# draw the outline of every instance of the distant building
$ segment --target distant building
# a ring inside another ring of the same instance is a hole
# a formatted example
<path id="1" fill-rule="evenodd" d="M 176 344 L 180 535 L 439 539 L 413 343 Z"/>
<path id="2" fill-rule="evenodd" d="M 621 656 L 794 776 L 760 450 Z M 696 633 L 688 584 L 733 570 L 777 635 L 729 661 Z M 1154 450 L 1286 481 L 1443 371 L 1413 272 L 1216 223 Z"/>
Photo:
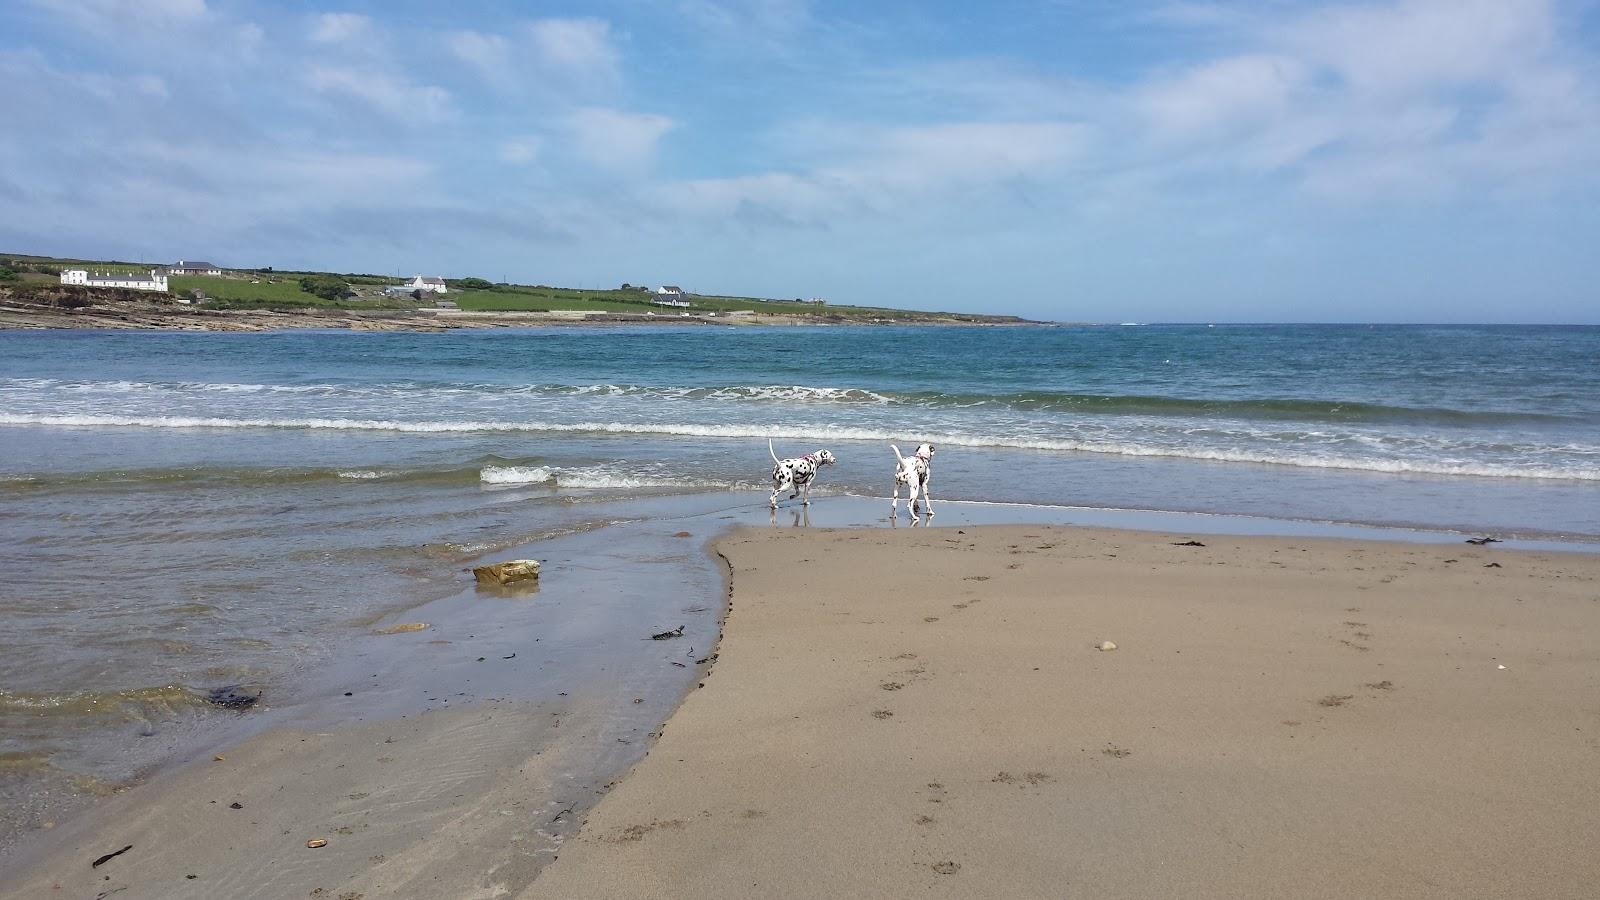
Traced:
<path id="1" fill-rule="evenodd" d="M 677 308 L 687 308 L 691 307 L 691 302 L 681 299 L 674 299 L 673 295 L 664 295 L 650 301 L 652 305 Z"/>
<path id="2" fill-rule="evenodd" d="M 180 276 L 190 275 L 205 276 L 222 276 L 223 270 L 211 262 L 197 261 L 180 261 L 167 268 L 168 274 Z"/>
<path id="3" fill-rule="evenodd" d="M 435 308 L 440 309 L 459 309 L 458 305 L 456 302 L 449 300 L 437 300 L 435 303 Z"/>
<path id="4" fill-rule="evenodd" d="M 429 276 L 417 275 L 407 285 L 407 289 L 442 294 L 449 292 L 447 286 L 443 278 Z"/>
<path id="5" fill-rule="evenodd" d="M 803 302 L 816 305 L 826 305 L 827 301 L 823 298 L 819 297 L 814 297 Z"/>
<path id="6" fill-rule="evenodd" d="M 59 275 L 61 284 L 101 288 L 118 288 L 163 293 L 168 291 L 168 278 L 166 272 L 159 269 L 151 269 L 149 274 L 109 273 L 92 273 L 84 269 L 63 269 Z"/>
<path id="7" fill-rule="evenodd" d="M 669 285 L 664 285 L 657 289 L 656 293 L 662 295 L 681 296 L 684 292 L 681 287 Z"/>

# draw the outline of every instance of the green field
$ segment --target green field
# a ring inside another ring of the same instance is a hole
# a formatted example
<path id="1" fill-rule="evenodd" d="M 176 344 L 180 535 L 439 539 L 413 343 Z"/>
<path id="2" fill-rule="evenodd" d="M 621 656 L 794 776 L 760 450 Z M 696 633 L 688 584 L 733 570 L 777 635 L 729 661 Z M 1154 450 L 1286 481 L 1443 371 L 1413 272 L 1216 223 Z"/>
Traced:
<path id="1" fill-rule="evenodd" d="M 301 290 L 298 276 L 292 278 L 275 274 L 271 276 L 248 277 L 173 276 L 169 278 L 169 290 L 175 294 L 185 294 L 192 290 L 200 290 L 212 299 L 209 305 L 219 308 L 249 309 L 258 308 L 409 309 L 420 305 L 409 298 L 391 298 L 378 296 L 373 299 L 328 301 Z"/>
<path id="2" fill-rule="evenodd" d="M 448 297 L 466 310 L 507 311 L 582 310 L 638 313 L 653 312 L 659 315 L 675 315 L 682 312 L 695 313 L 740 311 L 747 310 L 755 313 L 889 319 L 925 315 L 902 310 L 846 306 L 828 306 L 792 301 L 774 301 L 745 297 L 686 295 L 691 306 L 684 308 L 654 306 L 651 302 L 656 294 L 635 290 L 588 290 L 537 286 L 531 287 L 500 284 L 489 290 L 462 290 L 453 286 Z"/>
<path id="3" fill-rule="evenodd" d="M 675 316 L 681 313 L 720 313 L 748 310 L 759 315 L 795 315 L 835 321 L 885 321 L 916 320 L 942 314 L 887 308 L 812 304 L 797 301 L 709 295 L 685 295 L 690 305 L 684 308 L 654 306 L 651 302 L 657 295 L 641 289 L 594 290 L 500 283 L 478 290 L 486 282 L 473 280 L 474 288 L 463 288 L 460 279 L 447 279 L 451 291 L 442 298 L 427 295 L 420 301 L 407 297 L 393 298 L 382 295 L 382 287 L 405 283 L 403 278 L 367 274 L 332 274 L 350 284 L 359 296 L 336 301 L 322 299 L 300 289 L 299 278 L 331 273 L 288 271 L 259 272 L 239 271 L 221 277 L 171 276 L 168 287 L 175 296 L 199 289 L 212 299 L 207 304 L 218 308 L 261 309 L 409 309 L 431 307 L 436 299 L 452 300 L 463 310 L 504 312 L 515 311 L 587 311 Z M 0 266 L 15 259 L 22 283 L 53 281 L 55 276 L 26 270 L 36 267 L 61 268 L 71 267 L 113 272 L 148 272 L 152 264 L 117 261 L 99 261 L 0 253 Z M 954 315 L 955 320 L 988 318 Z"/>

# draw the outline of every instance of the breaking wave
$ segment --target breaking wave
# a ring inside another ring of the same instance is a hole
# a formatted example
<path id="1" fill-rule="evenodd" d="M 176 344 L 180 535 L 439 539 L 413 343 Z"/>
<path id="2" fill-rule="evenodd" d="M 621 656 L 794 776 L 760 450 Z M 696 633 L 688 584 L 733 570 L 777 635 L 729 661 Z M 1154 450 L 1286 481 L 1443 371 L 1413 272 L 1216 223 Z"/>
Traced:
<path id="1" fill-rule="evenodd" d="M 862 441 L 883 442 L 905 440 L 904 430 L 830 425 L 798 425 L 773 427 L 745 424 L 499 421 L 414 421 L 336 418 L 237 418 L 166 416 L 58 415 L 0 414 L 0 425 L 36 425 L 66 427 L 219 428 L 254 428 L 396 432 L 403 433 L 554 433 L 806 441 Z M 969 447 L 1084 452 L 1120 456 L 1159 457 L 1412 474 L 1600 481 L 1600 447 L 1553 447 L 1541 449 L 1595 458 L 1596 462 L 1553 465 L 1433 458 L 1363 457 L 1276 447 L 1258 448 L 1210 447 L 1191 441 L 1176 441 L 1172 446 L 1127 441 L 945 432 L 920 435 L 936 444 Z M 616 480 L 636 479 L 643 487 L 646 476 L 614 474 Z"/>
<path id="2" fill-rule="evenodd" d="M 285 394 L 319 398 L 490 401 L 500 398 L 630 398 L 657 403 L 678 401 L 891 406 L 921 408 L 1000 408 L 1107 416 L 1129 415 L 1256 419 L 1353 423 L 1401 422 L 1453 426 L 1575 422 L 1574 417 L 1544 412 L 1405 406 L 1341 400 L 1281 397 L 1247 399 L 1041 391 L 995 393 L 874 390 L 856 387 L 789 385 L 676 386 L 625 384 L 545 384 L 523 385 L 474 382 L 390 382 L 369 385 L 327 384 L 284 385 L 189 382 L 69 381 L 54 379 L 0 379 L 0 388 L 75 394 Z"/>

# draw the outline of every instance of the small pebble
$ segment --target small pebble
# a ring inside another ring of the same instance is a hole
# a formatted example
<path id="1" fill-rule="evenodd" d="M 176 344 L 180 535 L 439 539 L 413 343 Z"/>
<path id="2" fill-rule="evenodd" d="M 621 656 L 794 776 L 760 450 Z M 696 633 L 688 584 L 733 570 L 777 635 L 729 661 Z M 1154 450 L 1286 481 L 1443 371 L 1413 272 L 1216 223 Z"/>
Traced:
<path id="1" fill-rule="evenodd" d="M 1097 646 L 1097 649 L 1101 651 L 1109 651 L 1117 649 L 1117 645 L 1113 642 L 1108 640 L 1100 642 Z"/>
<path id="2" fill-rule="evenodd" d="M 306 847 L 312 849 L 320 848 L 326 846 L 327 842 L 326 839 L 317 838 L 306 841 Z"/>

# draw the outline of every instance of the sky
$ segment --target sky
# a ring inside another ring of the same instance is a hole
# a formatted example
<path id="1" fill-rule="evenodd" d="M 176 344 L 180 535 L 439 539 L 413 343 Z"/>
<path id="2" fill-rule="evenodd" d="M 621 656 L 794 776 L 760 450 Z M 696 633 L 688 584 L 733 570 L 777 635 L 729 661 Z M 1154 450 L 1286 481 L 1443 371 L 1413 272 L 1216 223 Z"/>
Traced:
<path id="1" fill-rule="evenodd" d="M 389 0 L 0 0 L 0 252 L 460 277 L 584 287 L 674 283 L 692 291 L 1022 315 L 1064 321 L 1283 321 L 1600 323 L 1600 0 L 1421 0 L 1198 2 L 895 0 L 597 0 L 588 3 Z"/>

